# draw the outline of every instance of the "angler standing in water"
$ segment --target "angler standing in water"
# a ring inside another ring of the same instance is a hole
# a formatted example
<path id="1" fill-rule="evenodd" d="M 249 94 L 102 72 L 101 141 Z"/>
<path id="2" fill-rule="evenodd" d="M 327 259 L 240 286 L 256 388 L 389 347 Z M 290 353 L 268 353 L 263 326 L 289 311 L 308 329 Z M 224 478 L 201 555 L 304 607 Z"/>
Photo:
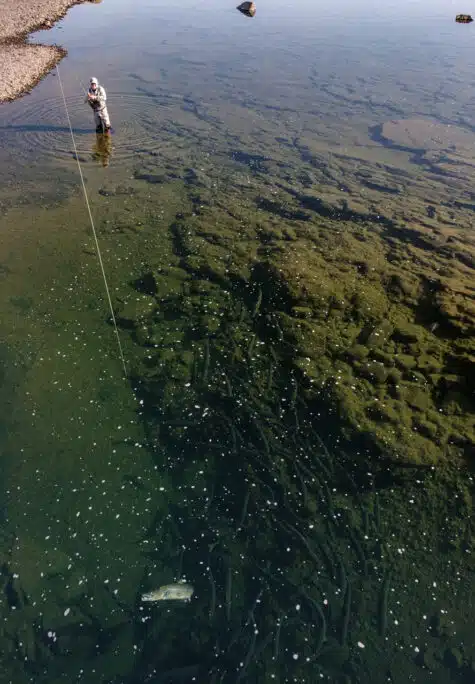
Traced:
<path id="1" fill-rule="evenodd" d="M 108 133 L 111 128 L 109 116 L 106 104 L 107 95 L 105 90 L 98 82 L 97 78 L 93 77 L 90 82 L 90 86 L 87 95 L 87 101 L 93 109 L 97 133 Z"/>

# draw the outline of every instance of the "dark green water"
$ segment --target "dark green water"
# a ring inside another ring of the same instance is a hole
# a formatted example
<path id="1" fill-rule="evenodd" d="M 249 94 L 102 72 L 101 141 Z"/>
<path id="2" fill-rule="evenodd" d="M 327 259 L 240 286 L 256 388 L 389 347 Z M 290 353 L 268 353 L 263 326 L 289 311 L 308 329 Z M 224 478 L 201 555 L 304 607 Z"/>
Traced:
<path id="1" fill-rule="evenodd" d="M 1 684 L 84 682 L 88 684 L 327 682 L 346 683 L 471 682 L 475 676 L 473 629 L 474 575 L 472 510 L 473 476 L 461 453 L 474 458 L 469 436 L 470 397 L 462 409 L 443 409 L 466 440 L 440 442 L 437 464 L 394 459 L 394 443 L 385 451 L 370 430 L 355 428 L 325 383 L 315 392 L 297 329 L 310 330 L 305 306 L 296 312 L 288 272 L 300 258 L 302 283 L 323 279 L 324 271 L 312 270 L 307 237 L 328 262 L 347 259 L 346 233 L 359 233 L 362 216 L 389 245 L 390 222 L 404 215 L 411 226 L 433 204 L 451 229 L 471 241 L 471 141 L 428 142 L 380 141 L 383 123 L 397 119 L 429 119 L 471 135 L 473 126 L 470 58 L 473 30 L 455 24 L 441 4 L 345 7 L 261 3 L 253 20 L 220 3 L 192 3 L 178 7 L 149 2 L 138 7 L 121 0 L 105 0 L 99 5 L 75 6 L 55 30 L 33 38 L 66 46 L 69 55 L 59 66 L 128 371 L 125 379 L 55 71 L 21 101 L 0 107 L 0 448 Z M 94 74 L 106 86 L 114 133 L 110 143 L 95 135 L 80 86 Z M 184 580 L 195 588 L 190 602 L 142 603 L 143 593 Z M 340 382 L 341 358 L 328 353 L 329 368 Z M 326 357 L 325 341 L 315 333 L 313 344 Z M 325 324 L 329 337 L 336 324 L 329 311 Z"/>

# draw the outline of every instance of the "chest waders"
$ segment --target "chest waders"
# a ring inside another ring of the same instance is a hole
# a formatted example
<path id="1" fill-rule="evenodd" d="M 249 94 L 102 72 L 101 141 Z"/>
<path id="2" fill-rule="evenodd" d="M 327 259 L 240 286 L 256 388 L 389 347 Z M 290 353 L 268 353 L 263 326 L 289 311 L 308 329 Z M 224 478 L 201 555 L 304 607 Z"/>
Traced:
<path id="1" fill-rule="evenodd" d="M 96 127 L 96 132 L 100 133 L 100 132 L 104 133 L 110 129 L 110 121 L 107 106 L 104 101 L 102 105 L 98 102 L 88 102 L 93 110 L 94 114 L 94 118 Z"/>

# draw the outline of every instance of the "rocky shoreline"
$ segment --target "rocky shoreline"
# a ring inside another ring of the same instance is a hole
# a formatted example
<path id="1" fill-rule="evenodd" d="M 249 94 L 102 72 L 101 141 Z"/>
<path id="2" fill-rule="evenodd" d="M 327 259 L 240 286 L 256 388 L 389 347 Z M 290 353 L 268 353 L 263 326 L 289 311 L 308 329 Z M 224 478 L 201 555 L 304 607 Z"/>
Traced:
<path id="1" fill-rule="evenodd" d="M 85 0 L 39 0 L 35 2 L 31 0 L 4 0 L 0 9 L 0 103 L 13 100 L 30 91 L 65 55 L 66 51 L 61 46 L 30 45 L 25 42 L 26 36 L 33 31 L 51 28 L 56 21 L 64 16 L 70 7 Z"/>

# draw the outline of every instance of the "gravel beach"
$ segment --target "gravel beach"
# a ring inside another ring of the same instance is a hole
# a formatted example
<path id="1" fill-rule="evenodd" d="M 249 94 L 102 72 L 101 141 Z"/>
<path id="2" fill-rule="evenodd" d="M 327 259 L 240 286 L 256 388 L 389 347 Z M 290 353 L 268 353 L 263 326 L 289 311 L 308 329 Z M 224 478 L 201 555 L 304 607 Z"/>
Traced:
<path id="1" fill-rule="evenodd" d="M 70 7 L 86 0 L 2 0 L 0 6 L 0 102 L 12 100 L 27 92 L 64 57 L 67 51 L 57 46 L 31 45 L 25 43 L 25 38 L 30 32 L 43 28 L 49 28 L 60 18 L 65 14 Z"/>

